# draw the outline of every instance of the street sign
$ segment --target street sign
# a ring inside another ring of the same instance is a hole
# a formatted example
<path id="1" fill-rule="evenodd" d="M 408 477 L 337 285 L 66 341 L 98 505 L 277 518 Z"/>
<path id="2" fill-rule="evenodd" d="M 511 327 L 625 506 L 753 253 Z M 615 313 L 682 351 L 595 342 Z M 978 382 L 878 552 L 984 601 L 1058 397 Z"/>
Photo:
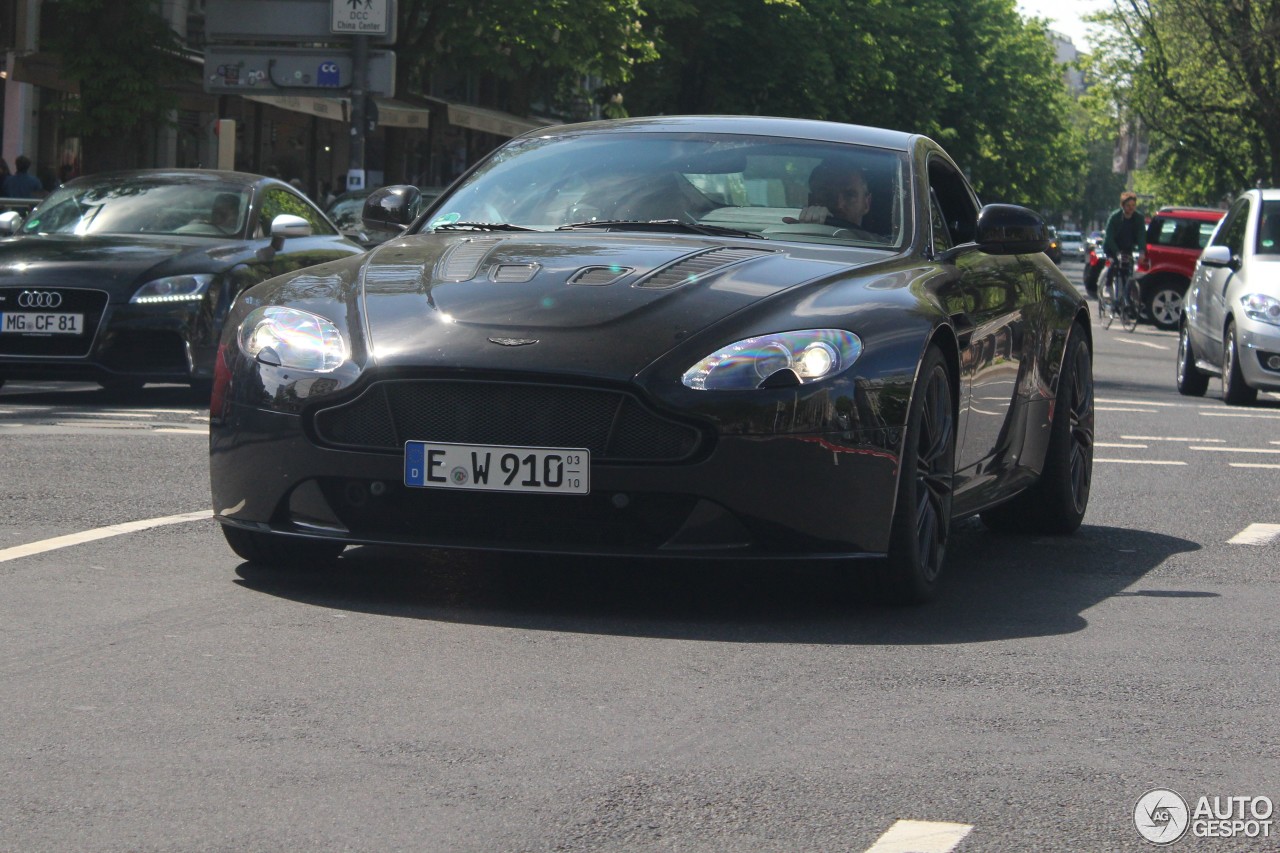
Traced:
<path id="1" fill-rule="evenodd" d="M 394 43 L 396 35 L 396 5 L 394 0 L 376 0 L 382 5 L 384 26 L 379 32 L 347 30 L 340 31 L 333 27 L 334 13 L 334 0 L 205 0 L 205 38 L 208 43 L 241 44 L 260 42 L 300 42 L 319 43 L 336 41 L 333 33 L 356 34 L 371 34 L 374 44 Z"/>
<path id="2" fill-rule="evenodd" d="M 326 91 L 340 93 L 351 88 L 353 76 L 353 58 L 344 48 L 253 47 L 209 44 L 205 47 L 204 91 L 215 94 L 320 94 Z M 366 89 L 369 94 L 394 96 L 395 56 L 392 51 L 369 51 L 368 73 Z"/>
<path id="3" fill-rule="evenodd" d="M 336 34 L 355 35 L 382 35 L 387 33 L 393 25 L 392 10 L 390 0 L 331 0 L 331 32 Z"/>

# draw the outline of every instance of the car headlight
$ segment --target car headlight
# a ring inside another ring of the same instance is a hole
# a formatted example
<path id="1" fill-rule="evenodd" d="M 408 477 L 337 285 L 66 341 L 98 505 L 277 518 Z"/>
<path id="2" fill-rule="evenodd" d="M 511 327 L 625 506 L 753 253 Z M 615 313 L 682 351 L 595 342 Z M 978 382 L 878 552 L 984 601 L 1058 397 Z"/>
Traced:
<path id="1" fill-rule="evenodd" d="M 685 386 L 697 390 L 742 390 L 758 388 L 766 380 L 783 370 L 791 370 L 800 383 L 810 383 L 838 373 L 852 365 L 863 349 L 858 336 L 843 330 L 819 329 L 772 334 L 749 338 L 724 347 L 700 360 L 683 374 L 682 381 Z"/>
<path id="2" fill-rule="evenodd" d="M 143 284 L 131 297 L 130 302 L 136 304 L 168 303 L 198 301 L 202 299 L 214 277 L 210 274 L 198 274 L 194 275 L 183 275 L 161 278 Z"/>
<path id="3" fill-rule="evenodd" d="M 317 315 L 284 306 L 263 306 L 252 311 L 240 325 L 237 336 L 239 348 L 246 355 L 267 364 L 289 368 L 325 372 L 334 370 L 347 359 L 347 347 L 339 329 L 330 321 Z"/>
<path id="4" fill-rule="evenodd" d="M 1252 319 L 1274 325 L 1280 325 L 1280 300 L 1266 294 L 1253 293 L 1241 297 L 1240 301 L 1246 316 Z"/>

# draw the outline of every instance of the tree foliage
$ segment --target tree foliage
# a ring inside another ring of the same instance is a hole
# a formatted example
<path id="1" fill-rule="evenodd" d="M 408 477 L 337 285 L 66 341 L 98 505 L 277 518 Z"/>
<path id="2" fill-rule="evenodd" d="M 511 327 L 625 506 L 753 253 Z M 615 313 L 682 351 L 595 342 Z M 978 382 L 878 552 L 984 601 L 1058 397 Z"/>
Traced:
<path id="1" fill-rule="evenodd" d="M 83 138 L 83 168 L 87 172 L 108 168 L 126 168 L 139 165 L 149 133 L 168 122 L 168 116 L 177 100 L 172 85 L 190 74 L 191 65 L 179 59 L 180 41 L 161 16 L 158 0 L 58 0 L 53 6 L 54 28 L 44 36 L 44 45 L 59 55 L 65 77 L 79 82 L 78 109 L 66 117 L 68 133 Z"/>
<path id="2" fill-rule="evenodd" d="M 1280 0 L 1114 0 L 1113 9 L 1095 16 L 1108 35 L 1098 47 L 1095 70 L 1110 98 L 1112 112 L 1120 122 L 1134 115 L 1149 133 L 1150 157 L 1147 167 L 1162 195 L 1186 202 L 1214 203 L 1229 193 L 1260 183 L 1280 186 Z"/>

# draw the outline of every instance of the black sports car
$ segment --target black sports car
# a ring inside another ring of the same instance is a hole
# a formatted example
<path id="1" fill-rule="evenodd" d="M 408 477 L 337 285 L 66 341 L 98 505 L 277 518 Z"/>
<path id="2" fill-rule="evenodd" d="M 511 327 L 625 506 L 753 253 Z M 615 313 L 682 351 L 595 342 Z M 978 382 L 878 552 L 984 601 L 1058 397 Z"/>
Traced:
<path id="1" fill-rule="evenodd" d="M 137 387 L 149 381 L 189 383 L 208 394 L 220 329 L 235 296 L 249 286 L 286 272 L 364 251 L 344 238 L 315 205 L 283 182 L 250 174 L 197 170 L 144 170 L 99 174 L 73 180 L 52 192 L 23 220 L 17 212 L 0 215 L 0 233 L 16 235 L 0 240 L 0 385 L 7 378 L 96 381 L 107 387 Z"/>
<path id="2" fill-rule="evenodd" d="M 244 292 L 231 311 L 221 345 L 210 417 L 213 509 L 233 550 L 250 562 L 310 564 L 360 542 L 575 554 L 840 559 L 887 598 L 920 601 L 934 592 L 954 518 L 979 513 L 992 527 L 1067 533 L 1079 526 L 1089 497 L 1094 420 L 1090 324 L 1085 302 L 1045 254 L 1047 227 L 1034 212 L 1007 204 L 981 207 L 962 173 L 939 146 L 924 136 L 815 121 L 745 117 L 659 117 L 546 128 L 512 140 L 480 163 L 409 224 L 414 188 L 386 187 L 369 196 L 365 219 L 411 227 L 366 255 L 277 278 Z"/>

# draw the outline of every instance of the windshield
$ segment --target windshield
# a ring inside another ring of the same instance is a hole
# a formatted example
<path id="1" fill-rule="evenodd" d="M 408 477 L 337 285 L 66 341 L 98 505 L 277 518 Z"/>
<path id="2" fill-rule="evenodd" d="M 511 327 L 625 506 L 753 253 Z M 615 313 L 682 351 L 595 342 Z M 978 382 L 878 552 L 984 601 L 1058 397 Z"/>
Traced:
<path id="1" fill-rule="evenodd" d="M 672 222 L 705 230 L 728 229 L 761 238 L 897 249 L 906 243 L 908 164 L 904 153 L 844 144 L 721 134 L 623 132 L 520 138 L 499 149 L 439 205 L 420 231 L 482 223 L 551 231 L 565 227 L 626 229 L 625 223 Z"/>
<path id="2" fill-rule="evenodd" d="M 62 186 L 49 195 L 24 222 L 20 234 L 175 234 L 218 237 L 237 236 L 243 233 L 252 188 L 222 182 L 163 183 L 149 177 L 98 183 L 79 183 Z"/>

